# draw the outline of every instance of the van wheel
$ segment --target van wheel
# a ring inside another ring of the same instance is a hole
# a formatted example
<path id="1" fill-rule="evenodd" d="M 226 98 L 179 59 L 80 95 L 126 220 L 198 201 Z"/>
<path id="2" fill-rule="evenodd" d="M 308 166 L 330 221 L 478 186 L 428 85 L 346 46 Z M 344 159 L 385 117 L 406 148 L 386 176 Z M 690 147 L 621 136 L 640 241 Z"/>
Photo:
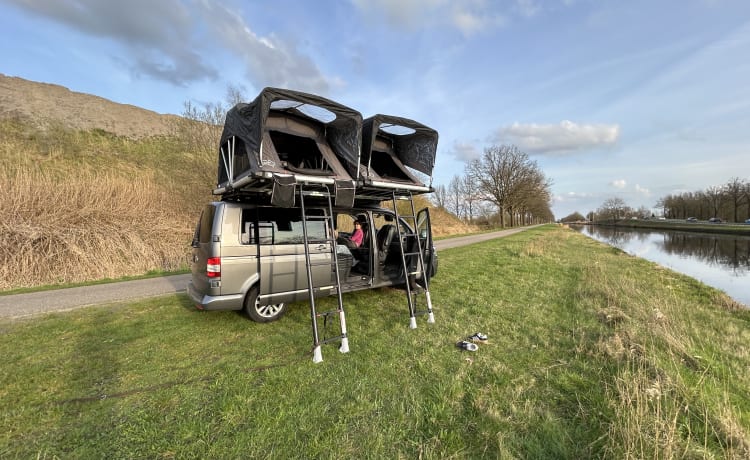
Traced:
<path id="1" fill-rule="evenodd" d="M 278 320 L 286 311 L 286 303 L 282 303 L 267 305 L 263 306 L 259 305 L 258 296 L 258 289 L 256 285 L 249 291 L 245 299 L 244 306 L 244 312 L 251 320 L 262 323 Z"/>

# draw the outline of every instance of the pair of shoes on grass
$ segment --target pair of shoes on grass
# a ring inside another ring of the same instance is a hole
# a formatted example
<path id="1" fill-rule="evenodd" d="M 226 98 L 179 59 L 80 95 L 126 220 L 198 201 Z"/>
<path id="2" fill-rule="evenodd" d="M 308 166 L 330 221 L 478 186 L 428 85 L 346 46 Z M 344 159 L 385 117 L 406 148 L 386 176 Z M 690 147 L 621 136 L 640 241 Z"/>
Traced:
<path id="1" fill-rule="evenodd" d="M 483 343 L 487 341 L 487 336 L 481 332 L 477 332 L 471 336 L 461 341 L 456 344 L 457 347 L 467 351 L 477 351 L 479 347 L 475 342 Z"/>

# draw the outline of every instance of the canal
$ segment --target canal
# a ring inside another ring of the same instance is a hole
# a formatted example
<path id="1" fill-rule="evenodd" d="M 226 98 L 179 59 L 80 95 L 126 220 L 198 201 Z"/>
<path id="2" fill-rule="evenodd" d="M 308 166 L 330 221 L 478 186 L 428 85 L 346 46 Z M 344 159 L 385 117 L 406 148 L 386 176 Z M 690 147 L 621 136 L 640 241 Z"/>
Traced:
<path id="1" fill-rule="evenodd" d="M 750 237 L 737 235 L 721 235 L 665 230 L 654 230 L 606 227 L 594 225 L 571 225 L 572 228 L 590 237 L 621 249 L 628 253 L 654 262 L 699 280 L 706 284 L 722 290 L 737 301 L 750 307 Z"/>

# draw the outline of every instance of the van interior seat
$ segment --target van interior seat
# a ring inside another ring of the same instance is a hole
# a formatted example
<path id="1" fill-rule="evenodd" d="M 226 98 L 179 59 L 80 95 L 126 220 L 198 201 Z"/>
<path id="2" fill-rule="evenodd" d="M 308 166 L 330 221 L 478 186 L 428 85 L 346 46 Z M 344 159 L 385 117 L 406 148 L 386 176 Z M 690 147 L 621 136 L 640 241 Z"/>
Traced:
<path id="1" fill-rule="evenodd" d="M 383 259 L 389 248 L 391 243 L 396 236 L 397 230 L 395 226 L 390 224 L 386 224 L 379 229 L 376 236 L 378 248 Z"/>

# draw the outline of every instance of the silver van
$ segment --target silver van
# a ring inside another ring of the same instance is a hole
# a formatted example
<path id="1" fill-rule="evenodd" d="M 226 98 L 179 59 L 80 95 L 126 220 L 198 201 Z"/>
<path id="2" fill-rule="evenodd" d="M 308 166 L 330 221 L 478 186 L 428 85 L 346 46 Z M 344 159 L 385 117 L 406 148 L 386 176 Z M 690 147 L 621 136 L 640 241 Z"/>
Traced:
<path id="1" fill-rule="evenodd" d="M 192 244 L 192 278 L 188 286 L 188 294 L 200 310 L 242 310 L 254 321 L 267 322 L 279 319 L 286 312 L 288 303 L 310 299 L 301 207 L 282 207 L 239 202 L 221 201 L 205 205 L 196 227 Z M 336 295 L 336 280 L 332 256 L 335 249 L 342 292 L 407 284 L 404 268 L 406 262 L 410 286 L 427 282 L 436 274 L 438 262 L 432 239 L 428 208 L 421 210 L 412 219 L 416 229 L 407 224 L 408 218 L 398 217 L 394 211 L 371 204 L 339 208 L 335 207 L 306 205 L 305 211 L 310 270 L 315 297 Z M 365 234 L 360 246 L 349 240 L 357 220 Z M 332 220 L 336 235 L 330 235 L 330 226 L 325 223 L 331 208 L 333 213 Z M 417 247 L 422 247 L 425 270 L 420 267 Z"/>

